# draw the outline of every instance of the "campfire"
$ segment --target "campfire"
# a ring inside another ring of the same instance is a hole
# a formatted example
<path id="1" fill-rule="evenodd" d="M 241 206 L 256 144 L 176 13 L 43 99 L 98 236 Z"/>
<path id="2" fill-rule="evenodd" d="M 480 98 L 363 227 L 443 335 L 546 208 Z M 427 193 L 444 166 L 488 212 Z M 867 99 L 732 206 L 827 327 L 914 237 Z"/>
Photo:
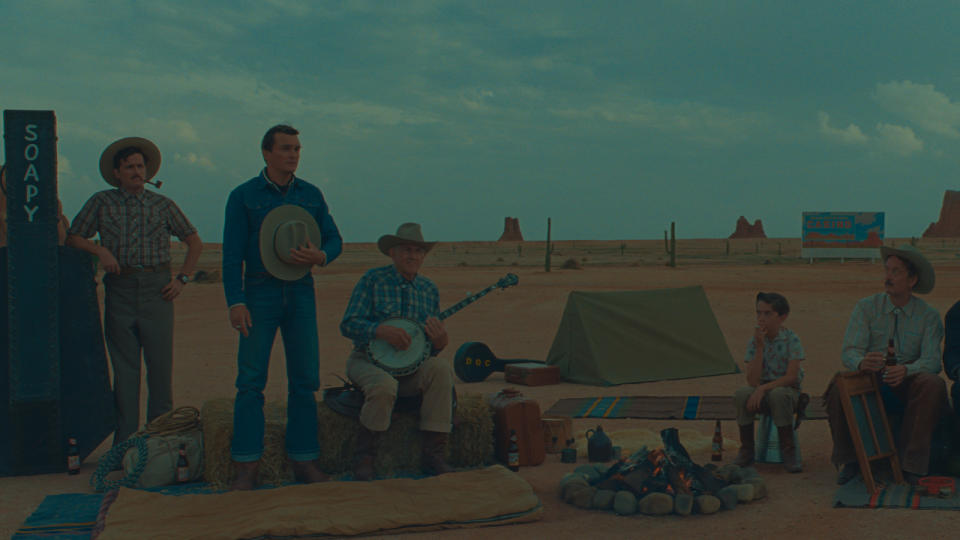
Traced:
<path id="1" fill-rule="evenodd" d="M 713 465 L 701 466 L 694 462 L 679 440 L 678 432 L 674 427 L 661 431 L 662 448 L 650 450 L 644 447 L 608 467 L 602 464 L 580 466 L 561 481 L 561 493 L 566 501 L 584 508 L 611 509 L 622 514 L 630 514 L 638 511 L 650 514 L 676 513 L 686 515 L 695 510 L 701 513 L 712 513 L 722 508 L 734 508 L 738 502 L 746 502 L 766 495 L 765 484 L 753 468 L 740 468 L 731 464 L 719 468 Z"/>

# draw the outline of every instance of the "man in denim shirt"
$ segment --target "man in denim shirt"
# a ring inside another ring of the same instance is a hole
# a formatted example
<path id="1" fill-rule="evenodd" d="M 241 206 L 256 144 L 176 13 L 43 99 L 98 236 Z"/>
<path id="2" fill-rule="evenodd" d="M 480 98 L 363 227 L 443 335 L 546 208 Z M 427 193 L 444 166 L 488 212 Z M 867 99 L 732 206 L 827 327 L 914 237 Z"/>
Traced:
<path id="1" fill-rule="evenodd" d="M 268 129 L 262 140 L 262 153 L 266 166 L 261 173 L 232 191 L 227 202 L 223 241 L 222 274 L 230 322 L 239 335 L 237 390 L 234 411 L 234 429 L 231 450 L 236 476 L 233 489 L 255 488 L 259 461 L 263 451 L 264 420 L 263 407 L 269 360 L 276 332 L 280 329 L 286 355 L 288 383 L 288 409 L 286 447 L 297 480 L 305 483 L 328 479 L 316 465 L 319 449 L 315 392 L 319 389 L 318 342 L 314 288 L 310 270 L 314 265 L 323 267 L 333 261 L 342 251 L 342 239 L 319 189 L 293 174 L 299 164 L 300 146 L 297 130 L 284 124 Z M 284 205 L 300 206 L 317 222 L 322 240 L 319 247 L 310 242 L 289 250 L 289 266 L 303 266 L 303 276 L 297 279 L 281 278 L 265 264 L 260 242 L 261 226 L 270 211 Z"/>
<path id="2" fill-rule="evenodd" d="M 843 340 L 842 363 L 849 370 L 880 374 L 885 407 L 888 414 L 900 412 L 894 409 L 902 408 L 903 419 L 900 431 L 894 437 L 905 479 L 912 484 L 928 473 L 932 434 L 941 416 L 947 407 L 945 382 L 938 375 L 941 368 L 941 341 L 943 337 L 943 325 L 937 311 L 913 293 L 926 294 L 933 290 L 935 282 L 934 268 L 921 253 L 907 244 L 898 249 L 881 247 L 885 268 L 884 292 L 859 300 L 853 311 Z M 843 410 L 840 393 L 832 383 L 824 396 L 834 445 L 831 462 L 840 469 L 837 482 L 842 485 L 855 477 L 860 470 Z M 884 361 L 888 354 L 895 355 L 896 364 L 887 366 Z"/>

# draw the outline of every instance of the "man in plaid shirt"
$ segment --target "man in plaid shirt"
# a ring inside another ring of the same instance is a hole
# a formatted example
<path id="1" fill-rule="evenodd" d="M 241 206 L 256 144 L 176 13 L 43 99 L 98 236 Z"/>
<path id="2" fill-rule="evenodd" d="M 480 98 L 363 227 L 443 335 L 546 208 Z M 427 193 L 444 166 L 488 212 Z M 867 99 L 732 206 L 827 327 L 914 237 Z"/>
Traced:
<path id="1" fill-rule="evenodd" d="M 419 223 L 403 223 L 395 235 L 383 235 L 378 242 L 379 250 L 392 259 L 394 264 L 369 270 L 359 281 L 355 287 L 340 326 L 342 335 L 354 341 L 354 350 L 347 360 L 347 376 L 363 390 L 365 400 L 360 413 L 361 426 L 357 446 L 357 461 L 354 468 L 354 476 L 361 481 L 374 479 L 373 467 L 381 433 L 388 429 L 396 396 L 421 393 L 420 426 L 423 439 L 422 464 L 427 473 L 441 474 L 453 471 L 444 457 L 452 421 L 453 372 L 448 362 L 441 361 L 436 355 L 447 346 L 449 338 L 443 325 L 437 317 L 439 310 L 439 291 L 432 281 L 418 273 L 426 255 L 435 242 L 424 242 Z M 397 377 L 375 365 L 368 357 L 367 345 L 375 339 L 383 340 L 399 351 L 407 350 L 412 344 L 411 336 L 404 329 L 381 322 L 396 317 L 410 319 L 421 324 L 431 343 L 430 355 L 413 374 Z"/>
<path id="2" fill-rule="evenodd" d="M 97 256 L 104 270 L 105 300 L 105 337 L 114 373 L 114 389 L 117 418 L 114 446 L 125 440 L 139 428 L 139 405 L 141 350 L 147 371 L 147 423 L 172 409 L 173 323 L 173 300 L 179 296 L 195 267 L 202 250 L 202 243 L 196 229 L 172 200 L 157 193 L 145 190 L 145 185 L 157 174 L 162 156 L 156 146 L 147 139 L 131 137 L 115 141 L 101 154 L 100 165 L 102 177 L 115 188 L 96 193 L 86 202 L 71 224 L 66 244 Z M 184 262 L 175 277 L 171 277 L 170 239 L 171 233 L 187 244 L 188 250 Z M 99 233 L 99 245 L 88 239 Z"/>

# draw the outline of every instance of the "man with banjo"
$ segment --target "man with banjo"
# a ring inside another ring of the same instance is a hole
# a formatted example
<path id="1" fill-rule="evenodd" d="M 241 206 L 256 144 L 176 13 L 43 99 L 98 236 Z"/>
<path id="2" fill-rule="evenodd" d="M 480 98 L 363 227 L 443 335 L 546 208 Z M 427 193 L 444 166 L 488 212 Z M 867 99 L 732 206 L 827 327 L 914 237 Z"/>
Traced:
<path id="1" fill-rule="evenodd" d="M 381 433 L 388 430 L 396 396 L 422 393 L 420 428 L 422 435 L 422 465 L 427 473 L 442 474 L 453 470 L 444 457 L 452 421 L 453 372 L 448 362 L 441 361 L 436 355 L 448 345 L 449 337 L 439 317 L 439 291 L 431 280 L 418 274 L 426 255 L 436 242 L 424 242 L 419 223 L 403 223 L 394 235 L 384 235 L 378 241 L 379 250 L 392 259 L 393 264 L 369 270 L 355 286 L 340 326 L 341 333 L 355 343 L 346 365 L 348 378 L 362 390 L 365 399 L 359 417 L 361 423 L 354 474 L 357 480 L 371 480 L 374 476 L 374 463 Z"/>

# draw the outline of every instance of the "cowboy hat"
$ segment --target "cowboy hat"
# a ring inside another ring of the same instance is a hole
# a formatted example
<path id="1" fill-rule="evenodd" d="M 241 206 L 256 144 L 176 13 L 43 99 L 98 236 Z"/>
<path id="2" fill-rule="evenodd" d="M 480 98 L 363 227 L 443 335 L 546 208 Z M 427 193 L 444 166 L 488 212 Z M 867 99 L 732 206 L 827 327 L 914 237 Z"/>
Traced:
<path id="1" fill-rule="evenodd" d="M 920 294 L 926 294 L 933 290 L 935 283 L 935 271 L 930 263 L 914 246 L 904 244 L 897 248 L 881 246 L 881 255 L 884 261 L 890 256 L 896 256 L 911 263 L 917 269 L 917 281 L 913 288 L 913 291 Z"/>
<path id="2" fill-rule="evenodd" d="M 378 243 L 378 247 L 382 253 L 389 256 L 389 252 L 390 248 L 400 245 L 415 245 L 421 247 L 426 251 L 430 251 L 436 242 L 424 242 L 422 234 L 420 224 L 409 222 L 401 224 L 398 228 L 396 235 L 384 235 L 379 238 Z"/>
<path id="3" fill-rule="evenodd" d="M 303 208 L 295 205 L 284 205 L 275 208 L 268 213 L 261 225 L 259 237 L 259 244 L 262 262 L 267 271 L 276 278 L 289 281 L 300 279 L 309 273 L 310 265 L 296 263 L 290 256 L 290 250 L 304 245 L 308 240 L 315 246 L 321 246 L 321 235 L 319 227 L 314 217 Z"/>
<path id="4" fill-rule="evenodd" d="M 114 157 L 117 152 L 125 148 L 133 146 L 138 148 L 144 154 L 146 165 L 146 176 L 145 181 L 151 180 L 159 170 L 161 162 L 161 154 L 158 148 L 154 143 L 147 139 L 139 137 L 127 137 L 118 140 L 110 144 L 103 152 L 100 158 L 100 173 L 107 183 L 115 187 L 119 187 L 119 182 L 115 177 L 113 173 L 115 168 L 114 163 Z"/>

